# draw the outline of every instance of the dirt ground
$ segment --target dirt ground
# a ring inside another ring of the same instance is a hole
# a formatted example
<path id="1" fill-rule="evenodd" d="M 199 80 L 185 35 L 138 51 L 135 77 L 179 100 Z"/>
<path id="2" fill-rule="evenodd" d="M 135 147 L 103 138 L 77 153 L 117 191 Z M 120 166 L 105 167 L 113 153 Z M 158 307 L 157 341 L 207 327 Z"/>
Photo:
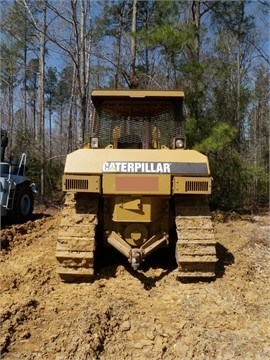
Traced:
<path id="1" fill-rule="evenodd" d="M 180 282 L 176 280 L 173 261 L 168 254 L 157 254 L 146 261 L 142 270 L 134 273 L 124 257 L 107 255 L 100 260 L 95 281 L 91 283 L 71 284 L 62 283 L 56 274 L 55 247 L 60 216 L 58 211 L 38 207 L 32 220 L 22 225 L 2 225 L 1 235 L 2 245 L 0 269 L 1 277 L 1 295 L 0 299 L 1 321 L 0 347 L 2 359 L 103 360 L 134 360 L 219 359 L 225 360 L 240 359 L 270 359 L 270 282 L 270 226 L 268 213 L 245 216 L 214 213 L 214 225 L 219 261 L 217 265 L 217 278 L 210 282 Z"/>

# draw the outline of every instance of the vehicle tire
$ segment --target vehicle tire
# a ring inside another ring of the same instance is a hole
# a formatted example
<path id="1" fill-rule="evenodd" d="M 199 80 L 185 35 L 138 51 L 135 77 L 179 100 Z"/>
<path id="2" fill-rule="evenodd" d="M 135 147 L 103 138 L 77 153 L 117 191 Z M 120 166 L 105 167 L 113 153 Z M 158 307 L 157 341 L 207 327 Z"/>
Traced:
<path id="1" fill-rule="evenodd" d="M 17 187 L 16 190 L 14 204 L 13 210 L 14 209 L 13 213 L 17 222 L 23 222 L 28 221 L 31 216 L 33 211 L 34 201 L 33 193 L 29 185 L 30 184 L 22 184 Z"/>

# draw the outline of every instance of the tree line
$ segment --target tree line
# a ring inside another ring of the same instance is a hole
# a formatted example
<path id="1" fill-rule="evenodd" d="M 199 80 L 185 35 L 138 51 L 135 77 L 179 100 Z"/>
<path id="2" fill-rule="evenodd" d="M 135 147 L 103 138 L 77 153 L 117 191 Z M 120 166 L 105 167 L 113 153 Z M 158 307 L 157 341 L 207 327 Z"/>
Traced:
<path id="1" fill-rule="evenodd" d="M 1 125 L 9 131 L 9 154 L 24 151 L 28 154 L 29 175 L 35 180 L 43 196 L 58 198 L 61 191 L 61 178 L 66 155 L 89 140 L 91 112 L 90 91 L 95 88 L 180 89 L 185 91 L 185 128 L 188 147 L 199 150 L 208 156 L 214 180 L 211 204 L 213 208 L 236 209 L 258 206 L 268 203 L 269 189 L 269 2 L 261 0 L 216 1 L 98 0 L 20 0 L 2 1 L 0 50 L 1 58 L 0 74 L 1 100 Z"/>

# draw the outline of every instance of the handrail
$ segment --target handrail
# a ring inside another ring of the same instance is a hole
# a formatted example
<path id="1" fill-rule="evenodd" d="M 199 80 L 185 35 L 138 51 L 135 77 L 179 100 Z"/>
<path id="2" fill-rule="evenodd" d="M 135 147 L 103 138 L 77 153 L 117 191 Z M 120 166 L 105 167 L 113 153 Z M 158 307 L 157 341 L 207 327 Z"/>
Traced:
<path id="1" fill-rule="evenodd" d="M 26 153 L 22 153 L 20 161 L 18 168 L 17 175 L 19 175 L 20 173 L 21 168 L 24 167 L 23 170 L 23 174 L 20 175 L 23 175 L 24 177 L 25 173 L 26 157 Z"/>

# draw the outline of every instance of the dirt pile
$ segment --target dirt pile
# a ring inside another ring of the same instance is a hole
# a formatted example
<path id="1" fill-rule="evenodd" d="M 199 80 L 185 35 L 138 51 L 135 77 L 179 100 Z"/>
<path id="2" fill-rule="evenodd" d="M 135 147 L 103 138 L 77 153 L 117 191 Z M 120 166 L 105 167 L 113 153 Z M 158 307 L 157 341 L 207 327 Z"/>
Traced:
<path id="1" fill-rule="evenodd" d="M 0 269 L 1 277 L 1 296 L 0 300 L 1 320 L 1 359 L 53 359 L 57 360 L 76 359 L 102 360 L 189 359 L 270 359 L 269 296 L 270 292 L 269 279 L 270 261 L 269 218 L 267 214 L 247 217 L 227 217 L 217 216 L 214 225 L 220 260 L 218 266 L 218 278 L 211 282 L 183 283 L 176 280 L 173 268 L 165 263 L 158 265 L 154 258 L 138 272 L 132 271 L 124 258 L 103 259 L 94 282 L 89 284 L 66 284 L 61 282 L 56 274 L 55 251 L 56 238 L 59 224 L 59 213 L 52 214 L 35 214 L 34 220 L 22 225 L 7 226 L 1 230 L 2 250 Z"/>

